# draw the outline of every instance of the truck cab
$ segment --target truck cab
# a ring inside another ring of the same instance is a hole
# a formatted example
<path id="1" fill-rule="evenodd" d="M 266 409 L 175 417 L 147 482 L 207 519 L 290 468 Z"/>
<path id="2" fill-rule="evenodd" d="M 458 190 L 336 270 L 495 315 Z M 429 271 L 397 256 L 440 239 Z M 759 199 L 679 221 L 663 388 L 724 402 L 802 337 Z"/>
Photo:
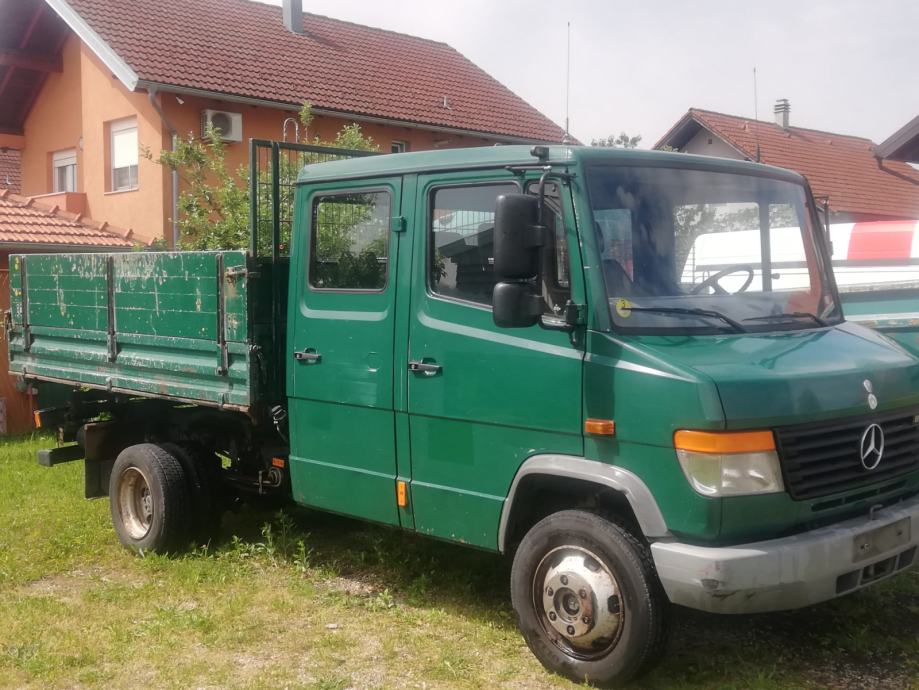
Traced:
<path id="1" fill-rule="evenodd" d="M 239 425 L 253 427 L 247 443 L 285 447 L 261 456 L 286 472 L 283 483 L 297 503 L 508 555 L 512 559 L 511 596 L 524 638 L 546 667 L 578 680 L 604 684 L 624 683 L 660 656 L 670 602 L 722 614 L 798 608 L 855 591 L 913 566 L 919 541 L 919 359 L 886 336 L 845 319 L 813 197 L 801 175 L 763 165 L 678 154 L 576 147 L 508 146 L 367 157 L 306 166 L 298 177 L 289 254 L 261 265 L 250 255 L 232 296 L 253 302 L 260 279 L 287 275 L 285 340 L 259 350 L 263 368 L 282 373 L 285 424 L 273 427 L 240 403 Z M 121 490 L 121 459 L 115 461 L 109 484 L 115 524 L 133 509 Z M 13 361 L 24 359 L 14 320 Z M 272 309 L 249 304 L 249 322 Z"/>
<path id="2" fill-rule="evenodd" d="M 908 523 L 919 507 L 919 366 L 913 356 L 882 336 L 845 320 L 810 192 L 800 175 L 759 165 L 673 155 L 571 148 L 530 151 L 504 147 L 472 151 L 424 153 L 337 162 L 303 169 L 298 188 L 299 235 L 291 267 L 289 325 L 292 351 L 315 354 L 288 369 L 291 429 L 291 479 L 297 501 L 484 548 L 520 552 L 534 526 L 562 510 L 587 509 L 627 526 L 649 548 L 657 578 L 670 601 L 716 612 L 754 612 L 806 605 L 857 589 L 913 564 L 917 545 Z M 560 624 L 566 609 L 541 601 L 531 580 L 520 600 L 537 602 L 533 638 L 555 639 L 555 650 L 593 664 L 598 637 Z M 543 583 L 570 565 L 570 580 L 592 575 L 575 550 L 529 573 Z M 698 237 L 725 249 L 705 274 L 685 270 Z M 515 204 L 523 194 L 534 200 L 524 223 Z M 404 487 L 403 502 L 394 500 L 393 484 Z"/>

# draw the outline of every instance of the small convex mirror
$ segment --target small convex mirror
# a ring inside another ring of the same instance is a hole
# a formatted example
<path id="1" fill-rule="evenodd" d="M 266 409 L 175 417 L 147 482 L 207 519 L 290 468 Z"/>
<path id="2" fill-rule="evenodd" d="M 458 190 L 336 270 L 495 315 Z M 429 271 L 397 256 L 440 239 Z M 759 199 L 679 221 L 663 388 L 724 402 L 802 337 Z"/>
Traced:
<path id="1" fill-rule="evenodd" d="M 493 320 L 498 327 L 507 328 L 521 328 L 533 326 L 538 323 L 542 309 L 541 299 L 531 284 L 526 282 L 500 282 L 495 285 L 493 295 Z"/>

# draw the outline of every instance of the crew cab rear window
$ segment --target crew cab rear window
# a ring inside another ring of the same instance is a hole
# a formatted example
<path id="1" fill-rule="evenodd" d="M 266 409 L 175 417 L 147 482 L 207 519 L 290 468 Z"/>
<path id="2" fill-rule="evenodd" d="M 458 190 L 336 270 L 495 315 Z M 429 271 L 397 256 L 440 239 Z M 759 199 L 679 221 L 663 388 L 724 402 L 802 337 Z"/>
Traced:
<path id="1" fill-rule="evenodd" d="M 382 291 L 386 284 L 389 264 L 390 194 L 385 191 L 364 191 L 357 193 L 336 193 L 314 197 L 312 206 L 309 273 L 309 283 L 314 289 Z"/>

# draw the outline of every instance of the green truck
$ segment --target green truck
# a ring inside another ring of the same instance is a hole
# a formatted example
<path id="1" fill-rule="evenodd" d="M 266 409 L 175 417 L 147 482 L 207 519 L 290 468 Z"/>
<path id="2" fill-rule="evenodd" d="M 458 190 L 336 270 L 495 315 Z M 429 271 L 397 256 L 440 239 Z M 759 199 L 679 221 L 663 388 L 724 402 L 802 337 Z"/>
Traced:
<path id="1" fill-rule="evenodd" d="M 919 360 L 886 337 L 844 319 L 813 197 L 801 175 L 757 164 L 678 154 L 572 147 L 508 146 L 366 157 L 305 166 L 296 182 L 293 230 L 288 238 L 276 232 L 272 251 L 240 251 L 16 256 L 11 267 L 12 308 L 8 323 L 11 371 L 29 381 L 65 383 L 75 390 L 69 406 L 39 415 L 76 443 L 41 452 L 44 465 L 84 458 L 87 497 L 108 496 L 118 539 L 132 550 L 170 551 L 207 537 L 228 502 L 247 495 L 289 496 L 297 503 L 507 555 L 512 559 L 510 596 L 528 646 L 547 668 L 577 680 L 606 686 L 627 681 L 660 656 L 670 604 L 732 614 L 798 608 L 850 593 L 912 567 L 919 543 Z M 755 260 L 725 261 L 703 274 L 689 270 L 698 236 L 756 229 Z M 799 244 L 808 270 L 790 272 L 772 243 L 775 227 Z"/>

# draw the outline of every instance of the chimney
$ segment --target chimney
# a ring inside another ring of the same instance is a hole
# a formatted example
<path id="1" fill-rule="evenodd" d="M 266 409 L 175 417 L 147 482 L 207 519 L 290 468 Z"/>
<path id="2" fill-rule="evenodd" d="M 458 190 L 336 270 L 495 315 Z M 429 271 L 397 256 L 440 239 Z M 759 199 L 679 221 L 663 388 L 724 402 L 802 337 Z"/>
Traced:
<path id="1" fill-rule="evenodd" d="M 790 114 L 790 104 L 788 99 L 783 98 L 777 100 L 774 107 L 775 121 L 778 125 L 785 129 L 789 128 Z"/>
<path id="2" fill-rule="evenodd" d="M 303 34 L 302 0 L 283 0 L 282 13 L 284 26 L 291 32 L 299 34 Z"/>

